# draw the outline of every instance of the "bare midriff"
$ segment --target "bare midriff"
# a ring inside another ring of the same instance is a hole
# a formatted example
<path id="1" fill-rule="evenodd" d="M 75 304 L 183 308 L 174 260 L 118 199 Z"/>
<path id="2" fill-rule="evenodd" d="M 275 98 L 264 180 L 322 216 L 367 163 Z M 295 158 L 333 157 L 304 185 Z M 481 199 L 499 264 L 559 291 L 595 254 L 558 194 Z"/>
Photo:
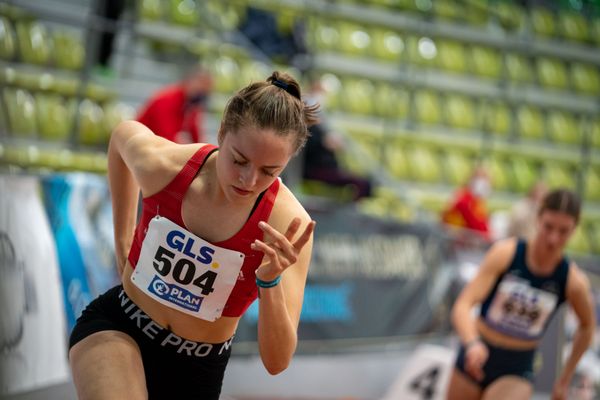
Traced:
<path id="1" fill-rule="evenodd" d="M 513 337 L 497 331 L 487 325 L 483 319 L 479 318 L 476 322 L 478 332 L 484 340 L 494 346 L 516 350 L 531 350 L 537 348 L 539 341 L 537 340 L 527 340 L 515 338 Z"/>
<path id="2" fill-rule="evenodd" d="M 127 260 L 122 279 L 122 283 L 127 296 L 156 323 L 163 327 L 168 329 L 180 337 L 193 341 L 209 343 L 221 343 L 226 341 L 235 334 L 240 317 L 221 317 L 213 322 L 200 319 L 170 308 L 154 300 L 144 293 L 130 281 L 133 269 Z"/>

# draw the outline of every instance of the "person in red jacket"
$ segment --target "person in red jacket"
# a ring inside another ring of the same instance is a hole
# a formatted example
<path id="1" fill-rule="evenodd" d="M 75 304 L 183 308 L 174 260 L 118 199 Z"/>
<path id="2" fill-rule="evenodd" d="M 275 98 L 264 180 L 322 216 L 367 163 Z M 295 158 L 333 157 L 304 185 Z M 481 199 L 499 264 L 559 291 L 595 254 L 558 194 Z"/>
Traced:
<path id="1" fill-rule="evenodd" d="M 202 126 L 204 107 L 213 86 L 211 73 L 202 67 L 198 66 L 192 69 L 180 82 L 164 87 L 154 94 L 142 108 L 136 120 L 145 125 L 156 134 L 174 142 L 182 144 L 205 142 L 206 140 Z"/>
<path id="2" fill-rule="evenodd" d="M 442 213 L 442 221 L 447 225 L 459 227 L 473 231 L 486 240 L 490 240 L 490 233 L 488 223 L 489 217 L 486 205 L 486 197 L 491 193 L 491 185 L 489 177 L 487 173 L 482 166 L 477 167 L 469 180 L 468 184 L 458 190 L 450 204 Z"/>

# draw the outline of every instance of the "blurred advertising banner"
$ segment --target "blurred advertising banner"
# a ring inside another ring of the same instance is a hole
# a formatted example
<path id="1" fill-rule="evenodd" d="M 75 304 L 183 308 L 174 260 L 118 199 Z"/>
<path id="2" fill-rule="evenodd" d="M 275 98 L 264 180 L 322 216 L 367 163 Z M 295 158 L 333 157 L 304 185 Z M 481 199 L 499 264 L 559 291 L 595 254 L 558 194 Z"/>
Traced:
<path id="1" fill-rule="evenodd" d="M 446 250 L 443 236 L 429 227 L 405 224 L 364 215 L 351 205 L 320 212 L 311 212 L 312 217 L 317 221 L 312 259 L 305 294 L 299 330 L 299 340 L 315 340 L 373 338 L 418 334 L 429 332 L 439 323 L 436 312 L 447 298 L 452 276 L 442 265 Z M 254 340 L 258 310 L 256 301 L 245 316 L 237 336 L 238 340 Z"/>
<path id="2" fill-rule="evenodd" d="M 0 395 L 12 394 L 67 381 L 68 371 L 64 309 L 62 301 L 62 287 L 54 241 L 41 198 L 38 178 L 27 176 L 0 175 L 0 263 Z"/>
<path id="3" fill-rule="evenodd" d="M 115 265 L 112 214 L 110 195 L 105 177 L 87 173 L 71 173 L 67 174 L 54 174 L 42 178 L 43 197 L 53 234 L 56 242 L 64 293 L 64 299 L 69 333 L 82 311 L 92 299 L 118 283 L 118 278 Z"/>

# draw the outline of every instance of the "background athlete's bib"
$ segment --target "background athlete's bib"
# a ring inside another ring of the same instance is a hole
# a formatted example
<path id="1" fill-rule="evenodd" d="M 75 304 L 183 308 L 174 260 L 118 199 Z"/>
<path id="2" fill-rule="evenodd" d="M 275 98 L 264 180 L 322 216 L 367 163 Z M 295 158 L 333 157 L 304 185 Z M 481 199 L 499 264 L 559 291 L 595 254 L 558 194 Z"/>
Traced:
<path id="1" fill-rule="evenodd" d="M 499 284 L 495 297 L 487 315 L 487 320 L 495 327 L 506 333 L 512 334 L 518 337 L 526 339 L 535 339 L 541 334 L 549 317 L 554 309 L 558 300 L 555 294 L 530 286 L 528 281 L 507 274 Z"/>
<path id="2" fill-rule="evenodd" d="M 166 218 L 158 216 L 150 221 L 138 261 L 131 279 L 136 286 L 149 296 L 163 304 L 177 310 L 204 320 L 213 321 L 220 317 L 224 307 L 236 282 L 244 260 L 244 253 L 216 246 L 187 231 Z"/>

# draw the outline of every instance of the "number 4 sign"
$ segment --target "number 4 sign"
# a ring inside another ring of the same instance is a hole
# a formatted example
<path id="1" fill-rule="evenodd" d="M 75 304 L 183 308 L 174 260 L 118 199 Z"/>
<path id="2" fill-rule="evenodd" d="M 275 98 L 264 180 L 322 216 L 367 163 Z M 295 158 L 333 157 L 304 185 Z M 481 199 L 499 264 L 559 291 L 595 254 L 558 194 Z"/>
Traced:
<path id="1" fill-rule="evenodd" d="M 420 346 L 415 350 L 402 370 L 385 395 L 381 400 L 445 400 L 447 387 L 453 367 L 456 354 L 455 350 L 440 346 L 427 344 Z"/>

